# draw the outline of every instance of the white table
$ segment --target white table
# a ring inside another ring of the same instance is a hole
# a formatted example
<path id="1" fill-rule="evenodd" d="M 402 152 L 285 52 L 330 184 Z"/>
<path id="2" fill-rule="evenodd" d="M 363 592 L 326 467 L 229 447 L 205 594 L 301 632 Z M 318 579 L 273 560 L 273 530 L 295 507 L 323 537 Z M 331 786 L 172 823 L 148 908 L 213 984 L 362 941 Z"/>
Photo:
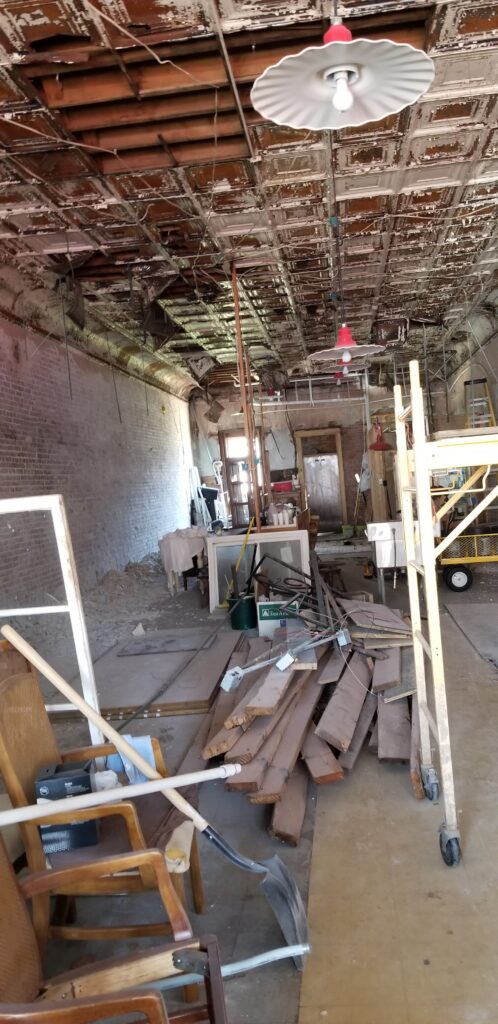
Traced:
<path id="1" fill-rule="evenodd" d="M 164 569 L 168 579 L 168 587 L 172 594 L 179 588 L 179 574 L 192 568 L 192 559 L 197 556 L 202 562 L 206 544 L 207 531 L 205 527 L 196 526 L 184 529 L 180 529 L 166 534 L 159 540 L 159 548 Z"/>

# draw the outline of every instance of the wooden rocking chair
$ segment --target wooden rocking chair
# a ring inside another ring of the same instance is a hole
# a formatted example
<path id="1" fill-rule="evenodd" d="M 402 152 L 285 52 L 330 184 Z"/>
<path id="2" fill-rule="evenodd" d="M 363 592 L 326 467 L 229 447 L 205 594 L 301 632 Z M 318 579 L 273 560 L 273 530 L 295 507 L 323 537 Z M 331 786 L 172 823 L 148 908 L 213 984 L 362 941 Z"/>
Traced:
<path id="1" fill-rule="evenodd" d="M 13 807 L 24 806 L 35 802 L 35 780 L 41 767 L 51 764 L 87 760 L 116 753 L 113 744 L 85 747 L 61 753 L 45 707 L 36 672 L 19 653 L 0 644 L 0 772 Z M 158 819 L 161 824 L 161 836 L 169 835 L 182 819 L 175 808 L 169 806 L 161 794 L 151 794 L 133 801 L 125 801 L 47 818 L 46 824 L 62 824 L 73 821 L 98 820 L 100 825 L 98 845 L 50 855 L 51 866 L 56 870 L 63 867 L 76 867 L 84 861 L 100 856 L 114 856 L 127 851 L 140 851 L 164 845 L 157 840 Z M 37 893 L 33 901 L 33 922 L 42 947 L 48 936 L 66 939 L 114 939 L 162 935 L 175 933 L 172 922 L 133 924 L 120 926 L 80 927 L 68 920 L 67 913 L 74 908 L 74 900 L 60 899 L 55 903 L 59 911 L 57 923 L 50 921 L 50 898 L 47 890 Z M 59 897 L 67 897 L 138 893 L 157 888 L 157 877 L 144 858 L 118 877 L 107 877 L 89 872 L 74 878 L 65 874 L 63 888 L 52 888 L 52 893 Z M 20 826 L 29 871 L 36 872 L 46 869 L 46 860 L 37 824 L 26 822 Z M 205 910 L 197 843 L 194 834 L 190 855 L 190 875 L 195 911 L 201 913 Z M 167 875 L 178 896 L 184 903 L 183 876 L 172 873 Z M 157 770 L 163 775 L 167 774 L 159 743 L 152 739 Z"/>
<path id="2" fill-rule="evenodd" d="M 173 891 L 162 853 L 157 850 L 147 850 L 99 860 L 61 871 L 44 871 L 18 882 L 0 837 L 0 1024 L 91 1024 L 138 1012 L 150 1024 L 227 1024 L 222 978 L 216 939 L 197 940 L 189 938 L 188 921 Z M 84 884 L 90 878 L 97 880 L 105 873 L 114 876 L 116 872 L 143 866 L 154 872 L 161 895 L 168 907 L 175 933 L 185 933 L 184 941 L 157 946 L 145 952 L 120 958 L 112 958 L 44 980 L 38 943 L 25 900 L 36 898 L 47 892 L 65 890 L 69 882 Z M 206 969 L 205 1004 L 169 1016 L 159 992 L 138 987 L 183 972 L 175 959 L 180 953 L 203 957 Z M 176 901 L 177 909 L 173 912 L 171 900 Z"/>

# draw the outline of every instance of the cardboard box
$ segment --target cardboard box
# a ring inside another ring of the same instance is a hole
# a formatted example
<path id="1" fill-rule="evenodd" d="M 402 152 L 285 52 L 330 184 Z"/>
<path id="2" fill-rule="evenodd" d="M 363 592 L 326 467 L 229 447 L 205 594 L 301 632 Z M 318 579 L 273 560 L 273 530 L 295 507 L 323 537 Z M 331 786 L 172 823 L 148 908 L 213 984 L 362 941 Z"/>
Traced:
<path id="1" fill-rule="evenodd" d="M 278 628 L 285 625 L 286 620 L 295 618 L 295 613 L 298 609 L 298 605 L 295 601 L 282 610 L 282 605 L 286 604 L 286 601 L 259 600 L 257 604 L 258 628 L 259 635 L 265 637 L 272 637 Z"/>
<path id="2" fill-rule="evenodd" d="M 53 764 L 41 768 L 35 781 L 35 792 L 37 801 L 58 800 L 92 792 L 90 768 L 94 762 L 73 762 L 64 764 Z M 50 854 L 98 844 L 98 824 L 96 820 L 89 821 L 78 821 L 60 825 L 43 825 L 39 826 L 44 852 Z"/>

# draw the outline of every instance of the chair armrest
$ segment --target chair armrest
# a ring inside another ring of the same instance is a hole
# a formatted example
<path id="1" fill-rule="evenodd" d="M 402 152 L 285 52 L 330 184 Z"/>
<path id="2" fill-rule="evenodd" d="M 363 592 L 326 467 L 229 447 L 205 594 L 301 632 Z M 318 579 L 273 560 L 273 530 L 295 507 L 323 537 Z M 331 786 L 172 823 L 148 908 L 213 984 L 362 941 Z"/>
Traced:
<path id="1" fill-rule="evenodd" d="M 156 737 L 151 737 L 151 743 L 154 756 L 156 770 L 164 777 L 168 777 L 168 773 L 166 764 L 159 739 Z"/>
<path id="2" fill-rule="evenodd" d="M 114 744 L 111 743 L 75 748 L 62 753 L 62 763 L 70 762 L 93 760 L 97 758 L 106 757 L 119 753 Z M 167 777 L 167 770 L 159 740 L 155 737 L 151 737 L 152 750 L 154 755 L 155 767 L 158 772 L 165 777 Z"/>
<path id="3" fill-rule="evenodd" d="M 164 855 L 160 850 L 146 849 L 107 857 L 95 858 L 75 867 L 33 873 L 19 882 L 24 898 L 30 899 L 39 895 L 90 879 L 116 874 L 135 868 L 150 867 L 155 877 L 158 890 L 170 921 L 174 938 L 180 940 L 192 937 L 192 930 L 185 911 L 174 890 L 165 862 Z"/>
<path id="4" fill-rule="evenodd" d="M 75 748 L 61 753 L 62 763 L 78 761 L 87 761 L 102 757 L 106 757 L 117 753 L 116 747 L 111 743 L 102 743 L 104 744 L 93 745 Z"/>
<path id="5" fill-rule="evenodd" d="M 129 989 L 117 995 L 96 996 L 82 999 L 72 999 L 65 1003 L 54 1001 L 43 1001 L 27 1004 L 0 1004 L 0 1018 L 3 1024 L 55 1024 L 93 1024 L 93 1022 L 110 1021 L 118 1017 L 132 1013 L 142 1013 L 148 1024 L 168 1024 L 168 1018 L 163 1000 L 159 992 Z"/>

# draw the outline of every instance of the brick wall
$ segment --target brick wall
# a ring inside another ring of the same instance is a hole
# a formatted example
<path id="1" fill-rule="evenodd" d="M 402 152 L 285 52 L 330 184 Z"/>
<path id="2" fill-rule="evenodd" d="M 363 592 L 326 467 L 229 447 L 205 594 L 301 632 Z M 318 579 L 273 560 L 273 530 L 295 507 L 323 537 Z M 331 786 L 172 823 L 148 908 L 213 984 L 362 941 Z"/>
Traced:
<path id="1" fill-rule="evenodd" d="M 69 350 L 72 398 L 69 391 L 66 353 L 61 345 L 33 335 L 0 321 L 0 498 L 61 492 L 65 499 L 81 585 L 92 586 L 108 569 L 119 569 L 157 548 L 158 538 L 168 530 L 190 525 L 188 471 L 191 460 L 188 403 L 122 374 L 76 351 Z M 2 604 L 48 603 L 48 596 L 60 583 L 55 548 L 49 519 L 42 512 L 0 517 L 0 591 Z"/>

